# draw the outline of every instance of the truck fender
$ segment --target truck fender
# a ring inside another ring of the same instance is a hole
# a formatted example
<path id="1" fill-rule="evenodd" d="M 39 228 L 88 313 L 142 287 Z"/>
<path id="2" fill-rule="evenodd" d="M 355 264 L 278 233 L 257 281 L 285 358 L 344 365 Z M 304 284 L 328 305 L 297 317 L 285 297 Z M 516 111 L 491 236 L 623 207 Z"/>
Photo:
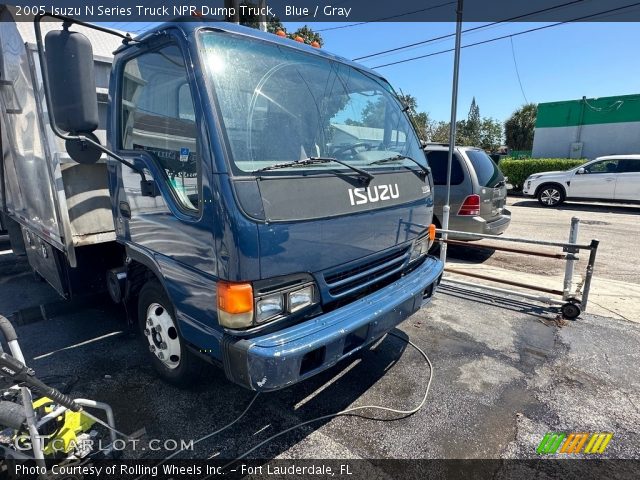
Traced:
<path id="1" fill-rule="evenodd" d="M 123 302 L 126 311 L 127 319 L 129 326 L 135 326 L 137 319 L 137 307 L 138 295 L 144 284 L 153 278 L 158 280 L 167 293 L 167 289 L 164 280 L 157 263 L 153 257 L 143 250 L 134 247 L 130 245 L 125 245 L 126 257 L 126 269 L 127 275 L 126 284 Z"/>

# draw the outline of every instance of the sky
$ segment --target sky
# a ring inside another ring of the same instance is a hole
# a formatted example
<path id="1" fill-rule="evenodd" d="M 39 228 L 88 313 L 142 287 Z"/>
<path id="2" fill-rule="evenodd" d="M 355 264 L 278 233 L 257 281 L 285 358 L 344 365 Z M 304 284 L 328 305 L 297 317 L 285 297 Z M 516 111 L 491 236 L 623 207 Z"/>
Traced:
<path id="1" fill-rule="evenodd" d="M 640 37 L 640 23 L 611 22 L 607 23 L 588 22 L 567 24 L 513 37 L 513 50 L 509 38 L 483 45 L 462 49 L 461 56 L 457 119 L 466 118 L 473 96 L 479 106 L 481 115 L 503 121 L 526 100 L 534 103 L 640 93 L 640 63 L 637 59 L 637 47 Z M 453 51 L 444 54 L 377 69 L 396 89 L 417 98 L 418 111 L 426 111 L 435 121 L 448 121 L 450 117 L 453 64 Z M 323 49 L 350 59 L 454 32 L 455 23 L 408 23 L 377 22 L 321 32 L 325 43 Z M 368 68 L 412 57 L 453 48 L 455 42 L 452 38 L 361 61 Z M 497 25 L 462 35 L 462 45 L 547 25 L 543 23 L 517 22 Z M 308 23 L 315 30 L 347 25 L 335 23 Z M 286 30 L 293 31 L 303 24 L 285 23 Z M 465 23 L 463 30 L 483 24 Z M 516 72 L 516 63 L 522 84 L 521 89 Z M 122 25 L 109 24 L 117 28 Z"/>
<path id="2" fill-rule="evenodd" d="M 640 23 L 616 23 L 567 24 L 513 37 L 513 50 L 509 38 L 461 50 L 457 119 L 466 118 L 473 96 L 479 106 L 481 115 L 495 118 L 502 121 L 526 101 L 537 103 L 544 102 L 640 93 L 640 63 L 637 59 L 637 49 L 640 39 Z M 433 120 L 450 120 L 453 67 L 453 51 L 435 56 L 377 69 L 396 89 L 416 97 L 419 111 L 427 111 Z M 326 50 L 350 59 L 454 32 L 456 26 L 451 23 L 375 23 L 322 32 Z M 453 48 L 455 39 L 451 39 L 360 61 L 366 66 L 372 67 L 416 56 Z M 512 23 L 463 34 L 462 45 L 546 25 L 543 23 Z M 320 29 L 330 27 L 338 24 L 318 24 L 310 26 Z M 522 85 L 521 91 L 514 64 L 514 54 Z M 481 25 L 465 23 L 463 29 Z"/>

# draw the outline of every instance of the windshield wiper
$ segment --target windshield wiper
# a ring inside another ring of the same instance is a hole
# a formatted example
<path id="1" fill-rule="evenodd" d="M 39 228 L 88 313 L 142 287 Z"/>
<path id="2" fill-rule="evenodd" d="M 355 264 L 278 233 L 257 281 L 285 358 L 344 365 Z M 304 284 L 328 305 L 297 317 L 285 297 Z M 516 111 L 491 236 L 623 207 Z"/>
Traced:
<path id="1" fill-rule="evenodd" d="M 394 156 L 374 161 L 368 164 L 370 165 L 374 165 L 388 163 L 396 161 L 404 160 L 408 160 L 416 164 L 427 177 L 431 173 L 431 169 L 411 157 L 404 155 L 399 154 L 399 155 Z"/>
<path id="2" fill-rule="evenodd" d="M 342 161 L 332 157 L 308 157 L 308 158 L 282 163 L 278 163 L 264 167 L 263 167 L 252 172 L 254 174 L 266 171 L 279 169 L 318 164 L 337 163 L 346 167 L 359 174 L 362 179 L 367 183 L 371 181 L 374 177 L 371 173 Z"/>

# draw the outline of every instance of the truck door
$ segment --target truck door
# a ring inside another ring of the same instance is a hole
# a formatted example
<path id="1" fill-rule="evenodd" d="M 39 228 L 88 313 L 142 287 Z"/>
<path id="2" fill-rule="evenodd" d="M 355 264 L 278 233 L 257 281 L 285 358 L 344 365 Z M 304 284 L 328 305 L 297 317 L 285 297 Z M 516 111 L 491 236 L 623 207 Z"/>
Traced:
<path id="1" fill-rule="evenodd" d="M 214 289 L 215 261 L 214 246 L 209 220 L 213 218 L 209 184 L 210 158 L 202 154 L 207 135 L 202 132 L 194 98 L 195 84 L 187 67 L 186 55 L 177 42 L 167 41 L 160 46 L 127 56 L 120 62 L 114 74 L 116 99 L 112 112 L 111 126 L 117 131 L 118 153 L 143 169 L 155 192 L 151 195 L 143 194 L 139 174 L 127 167 L 112 163 L 110 167 L 118 173 L 111 175 L 114 215 L 118 239 L 134 251 L 153 259 L 161 271 L 162 280 L 178 314 L 179 319 L 201 317 L 216 318 L 211 296 Z M 188 320 L 188 324 L 193 325 L 196 320 Z M 186 339 L 190 336 L 183 331 Z"/>

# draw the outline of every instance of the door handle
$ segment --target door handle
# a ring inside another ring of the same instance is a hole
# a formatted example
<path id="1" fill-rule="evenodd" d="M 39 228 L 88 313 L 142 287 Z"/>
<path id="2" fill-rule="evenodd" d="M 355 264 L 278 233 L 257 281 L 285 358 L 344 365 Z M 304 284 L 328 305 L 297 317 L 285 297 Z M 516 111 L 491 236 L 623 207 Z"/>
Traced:
<path id="1" fill-rule="evenodd" d="M 130 206 L 128 202 L 121 201 L 119 204 L 119 210 L 122 217 L 129 219 L 131 218 L 131 210 Z"/>
<path id="2" fill-rule="evenodd" d="M 604 179 L 608 182 L 614 181 L 616 179 L 614 178 L 611 177 Z"/>

